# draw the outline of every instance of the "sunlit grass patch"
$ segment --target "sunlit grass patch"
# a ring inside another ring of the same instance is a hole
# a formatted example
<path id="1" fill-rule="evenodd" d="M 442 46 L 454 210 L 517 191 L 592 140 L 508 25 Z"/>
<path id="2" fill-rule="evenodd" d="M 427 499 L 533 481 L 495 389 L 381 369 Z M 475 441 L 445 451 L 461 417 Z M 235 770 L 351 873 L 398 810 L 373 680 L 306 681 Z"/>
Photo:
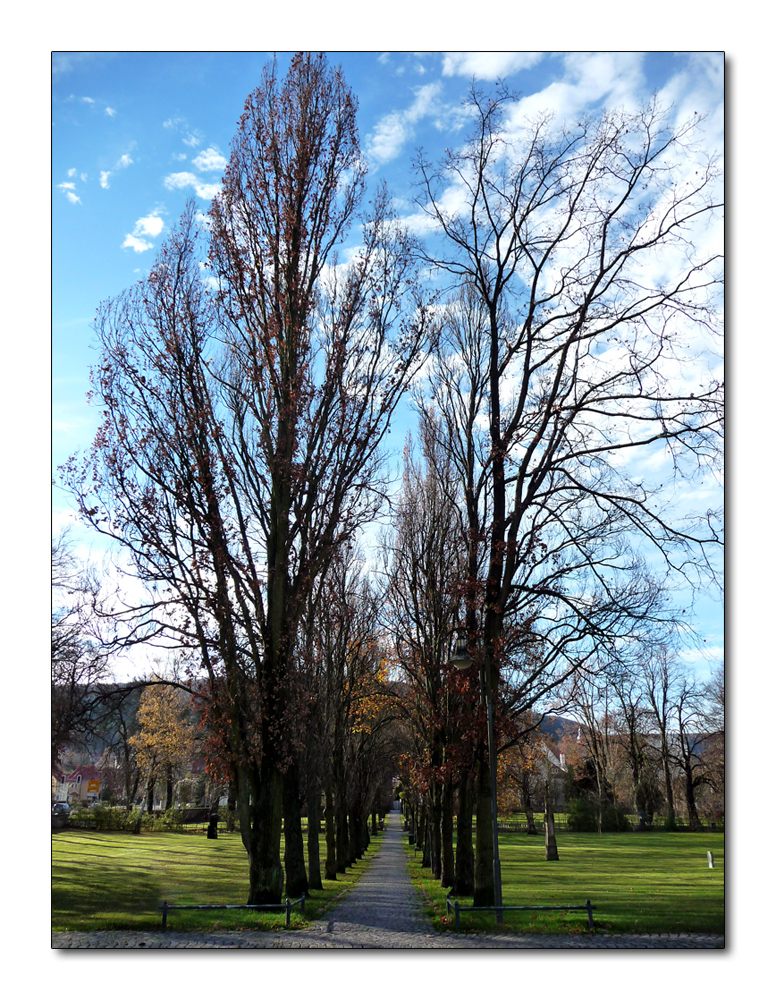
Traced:
<path id="1" fill-rule="evenodd" d="M 560 861 L 545 861 L 543 837 L 504 833 L 499 837 L 504 905 L 581 905 L 591 899 L 596 930 L 615 932 L 691 932 L 724 933 L 724 834 L 653 833 L 645 834 L 564 834 L 557 837 Z M 524 911 L 505 914 L 502 928 L 541 933 L 588 933 L 586 912 Z M 434 923 L 438 928 L 451 927 L 454 919 L 446 914 L 445 901 L 448 892 L 420 866 L 420 852 L 408 850 L 413 879 L 426 895 Z M 461 930 L 493 930 L 497 926 L 493 914 L 461 913 Z M 714 852 L 715 868 L 708 868 L 707 850 Z M 472 905 L 471 897 L 458 899 L 461 906 Z"/>
<path id="2" fill-rule="evenodd" d="M 163 901 L 179 904 L 242 904 L 248 897 L 248 863 L 239 834 L 219 834 L 218 839 L 169 833 L 126 834 L 65 829 L 52 835 L 52 930 L 161 929 L 160 907 Z M 273 912 L 215 910 L 209 911 L 170 911 L 167 927 L 177 930 L 210 929 L 245 929 L 268 930 L 285 926 L 285 910 Z M 320 916 L 337 897 L 360 878 L 377 849 L 382 834 L 375 835 L 366 856 L 334 881 L 324 880 L 324 890 L 311 893 L 306 900 L 304 920 L 298 906 L 292 910 L 291 927 L 301 927 Z M 326 845 L 321 837 L 322 858 Z"/>

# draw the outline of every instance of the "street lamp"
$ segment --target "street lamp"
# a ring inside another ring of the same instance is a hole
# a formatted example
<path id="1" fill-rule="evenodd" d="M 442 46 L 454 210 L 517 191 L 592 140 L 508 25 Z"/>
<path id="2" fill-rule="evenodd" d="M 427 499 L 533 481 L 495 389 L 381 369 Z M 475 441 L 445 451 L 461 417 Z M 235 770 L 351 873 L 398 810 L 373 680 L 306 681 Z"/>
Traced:
<path id="1" fill-rule="evenodd" d="M 470 668 L 474 662 L 468 651 L 468 636 L 465 629 L 459 628 L 457 631 L 456 651 L 450 662 L 453 667 L 459 670 L 464 670 Z"/>
<path id="2" fill-rule="evenodd" d="M 491 786 L 494 892 L 497 922 L 503 922 L 501 873 L 498 840 L 498 829 L 496 749 L 493 718 L 491 674 L 490 658 L 485 657 L 480 672 L 480 684 L 486 695 L 488 741 Z M 459 628 L 455 654 L 450 661 L 454 668 L 460 670 L 468 669 L 475 663 L 468 650 L 468 631 L 464 628 Z"/>

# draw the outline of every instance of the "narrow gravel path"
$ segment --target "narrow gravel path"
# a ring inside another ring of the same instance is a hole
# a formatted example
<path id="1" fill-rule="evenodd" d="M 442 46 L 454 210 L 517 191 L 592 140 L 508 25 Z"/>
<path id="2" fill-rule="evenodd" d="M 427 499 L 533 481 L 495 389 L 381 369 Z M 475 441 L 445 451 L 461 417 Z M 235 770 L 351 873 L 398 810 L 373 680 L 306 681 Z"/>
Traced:
<path id="1" fill-rule="evenodd" d="M 355 887 L 321 919 L 302 931 L 258 932 L 254 931 L 197 933 L 108 931 L 102 932 L 56 932 L 52 934 L 52 948 L 59 949 L 460 949 L 720 949 L 725 947 L 723 935 L 668 934 L 664 935 L 570 935 L 446 934 L 435 931 L 425 914 L 419 897 L 411 882 L 403 846 L 401 816 L 392 812 L 387 818 L 385 835 L 380 849 Z"/>

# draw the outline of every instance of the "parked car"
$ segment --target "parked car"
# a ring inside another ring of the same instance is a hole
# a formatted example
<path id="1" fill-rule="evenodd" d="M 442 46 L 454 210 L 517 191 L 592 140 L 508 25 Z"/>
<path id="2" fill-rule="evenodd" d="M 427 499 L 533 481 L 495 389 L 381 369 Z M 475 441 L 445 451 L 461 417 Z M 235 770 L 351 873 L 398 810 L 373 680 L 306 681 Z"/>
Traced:
<path id="1" fill-rule="evenodd" d="M 55 802 L 52 807 L 52 815 L 60 815 L 66 817 L 68 817 L 70 813 L 70 808 L 67 802 Z"/>

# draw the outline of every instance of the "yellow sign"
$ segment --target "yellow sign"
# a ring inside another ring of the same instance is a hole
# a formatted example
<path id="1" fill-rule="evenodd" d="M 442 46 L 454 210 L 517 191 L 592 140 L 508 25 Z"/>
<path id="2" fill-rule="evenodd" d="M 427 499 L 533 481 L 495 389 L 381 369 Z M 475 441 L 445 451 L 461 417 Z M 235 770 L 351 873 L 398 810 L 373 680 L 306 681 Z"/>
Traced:
<path id="1" fill-rule="evenodd" d="M 87 786 L 87 793 L 99 793 L 100 780 L 89 780 Z"/>

